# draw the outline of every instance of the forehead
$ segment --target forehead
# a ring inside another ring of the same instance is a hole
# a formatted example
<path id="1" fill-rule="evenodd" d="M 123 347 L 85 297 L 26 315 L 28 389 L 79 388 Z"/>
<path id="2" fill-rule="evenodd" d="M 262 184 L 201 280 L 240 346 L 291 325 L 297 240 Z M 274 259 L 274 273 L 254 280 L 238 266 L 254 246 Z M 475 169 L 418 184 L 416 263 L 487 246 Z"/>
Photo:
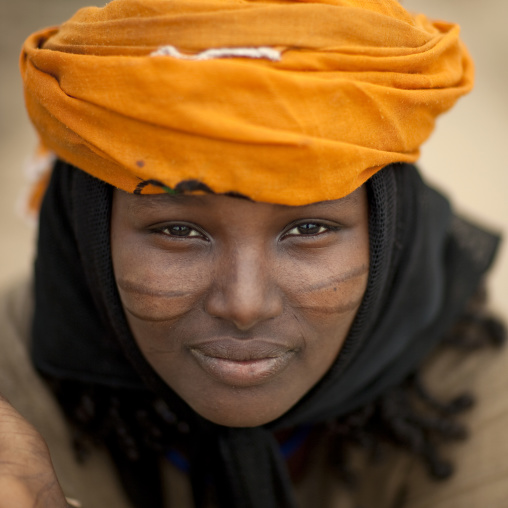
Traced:
<path id="1" fill-rule="evenodd" d="M 289 214 L 293 212 L 321 212 L 334 210 L 338 212 L 359 207 L 363 207 L 366 203 L 366 193 L 364 185 L 343 198 L 335 200 L 322 201 L 306 205 L 296 206 L 283 205 L 275 203 L 256 202 L 245 198 L 234 196 L 210 194 L 186 194 L 172 195 L 168 194 L 140 195 L 130 194 L 119 190 L 115 190 L 114 200 L 124 213 L 135 215 L 173 208 L 199 211 L 204 210 L 214 210 L 226 208 L 249 212 L 260 212 L 265 211 L 269 213 Z"/>

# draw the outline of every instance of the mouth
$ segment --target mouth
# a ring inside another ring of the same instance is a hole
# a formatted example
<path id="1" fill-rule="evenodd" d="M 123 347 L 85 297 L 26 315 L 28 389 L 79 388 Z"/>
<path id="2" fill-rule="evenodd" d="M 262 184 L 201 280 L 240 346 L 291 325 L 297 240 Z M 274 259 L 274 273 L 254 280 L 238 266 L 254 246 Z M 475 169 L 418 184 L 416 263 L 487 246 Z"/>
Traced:
<path id="1" fill-rule="evenodd" d="M 287 346 L 257 339 L 238 339 L 227 338 L 202 343 L 189 347 L 190 351 L 202 369 L 209 375 L 222 383 L 236 387 L 247 387 L 261 384 L 280 374 L 288 365 L 296 352 L 295 350 Z"/>

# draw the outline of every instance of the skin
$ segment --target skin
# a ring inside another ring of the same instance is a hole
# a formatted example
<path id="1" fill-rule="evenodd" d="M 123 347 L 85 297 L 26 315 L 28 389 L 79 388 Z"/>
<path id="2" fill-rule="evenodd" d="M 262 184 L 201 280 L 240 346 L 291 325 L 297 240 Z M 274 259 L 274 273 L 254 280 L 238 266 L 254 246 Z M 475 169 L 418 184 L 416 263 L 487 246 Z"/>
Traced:
<path id="1" fill-rule="evenodd" d="M 68 506 L 55 474 L 47 446 L 41 435 L 0 395 L 0 508 L 34 508 L 64 508 Z"/>
<path id="2" fill-rule="evenodd" d="M 137 196 L 118 191 L 114 193 L 111 227 L 112 258 L 117 285 L 128 322 L 141 352 L 161 378 L 200 415 L 218 424 L 235 427 L 258 426 L 274 420 L 290 409 L 322 378 L 337 357 L 362 300 L 367 283 L 369 258 L 367 197 L 365 189 L 361 188 L 345 198 L 298 207 L 253 202 L 228 196 L 202 195 L 171 196 L 167 195 Z"/>

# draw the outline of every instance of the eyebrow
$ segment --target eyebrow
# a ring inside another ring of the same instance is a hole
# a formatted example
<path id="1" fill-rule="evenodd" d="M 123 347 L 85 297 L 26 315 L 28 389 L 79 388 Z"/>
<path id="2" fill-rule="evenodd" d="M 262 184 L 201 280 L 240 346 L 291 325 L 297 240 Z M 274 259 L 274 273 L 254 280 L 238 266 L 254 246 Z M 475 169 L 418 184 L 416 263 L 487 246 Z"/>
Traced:
<path id="1" fill-rule="evenodd" d="M 323 208 L 334 207 L 338 205 L 344 205 L 348 204 L 351 200 L 351 194 L 342 198 L 335 200 L 322 201 L 299 206 L 298 208 L 303 209 L 313 207 Z"/>
<path id="2" fill-rule="evenodd" d="M 197 199 L 192 199 L 198 197 L 186 194 L 173 195 L 165 194 L 153 194 L 151 195 L 145 195 L 137 196 L 129 201 L 128 207 L 129 211 L 136 213 L 140 211 L 144 211 L 152 209 L 156 209 L 161 206 L 166 205 L 169 203 L 178 204 L 182 204 L 182 202 L 187 202 L 192 201 L 192 206 L 205 206 L 206 204 L 203 200 Z"/>
<path id="3" fill-rule="evenodd" d="M 345 206 L 356 199 L 356 195 L 357 189 L 351 193 L 341 198 L 338 198 L 334 200 L 328 200 L 316 202 L 298 206 L 299 209 L 304 209 L 312 207 L 323 208 L 323 209 L 331 207 L 341 206 Z M 286 205 L 279 205 L 282 206 L 288 206 Z"/>

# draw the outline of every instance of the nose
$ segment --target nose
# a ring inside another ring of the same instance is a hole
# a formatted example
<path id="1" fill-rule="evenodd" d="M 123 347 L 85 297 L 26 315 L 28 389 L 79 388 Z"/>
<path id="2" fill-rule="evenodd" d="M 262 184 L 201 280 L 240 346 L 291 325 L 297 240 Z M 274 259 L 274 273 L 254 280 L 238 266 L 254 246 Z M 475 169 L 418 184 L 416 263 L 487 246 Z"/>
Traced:
<path id="1" fill-rule="evenodd" d="M 205 308 L 209 315 L 231 322 L 241 331 L 247 331 L 260 322 L 274 318 L 281 314 L 283 307 L 282 296 L 272 275 L 273 270 L 264 252 L 256 249 L 243 248 L 237 250 L 232 255 L 223 257 L 216 271 L 214 283 L 206 299 Z"/>

